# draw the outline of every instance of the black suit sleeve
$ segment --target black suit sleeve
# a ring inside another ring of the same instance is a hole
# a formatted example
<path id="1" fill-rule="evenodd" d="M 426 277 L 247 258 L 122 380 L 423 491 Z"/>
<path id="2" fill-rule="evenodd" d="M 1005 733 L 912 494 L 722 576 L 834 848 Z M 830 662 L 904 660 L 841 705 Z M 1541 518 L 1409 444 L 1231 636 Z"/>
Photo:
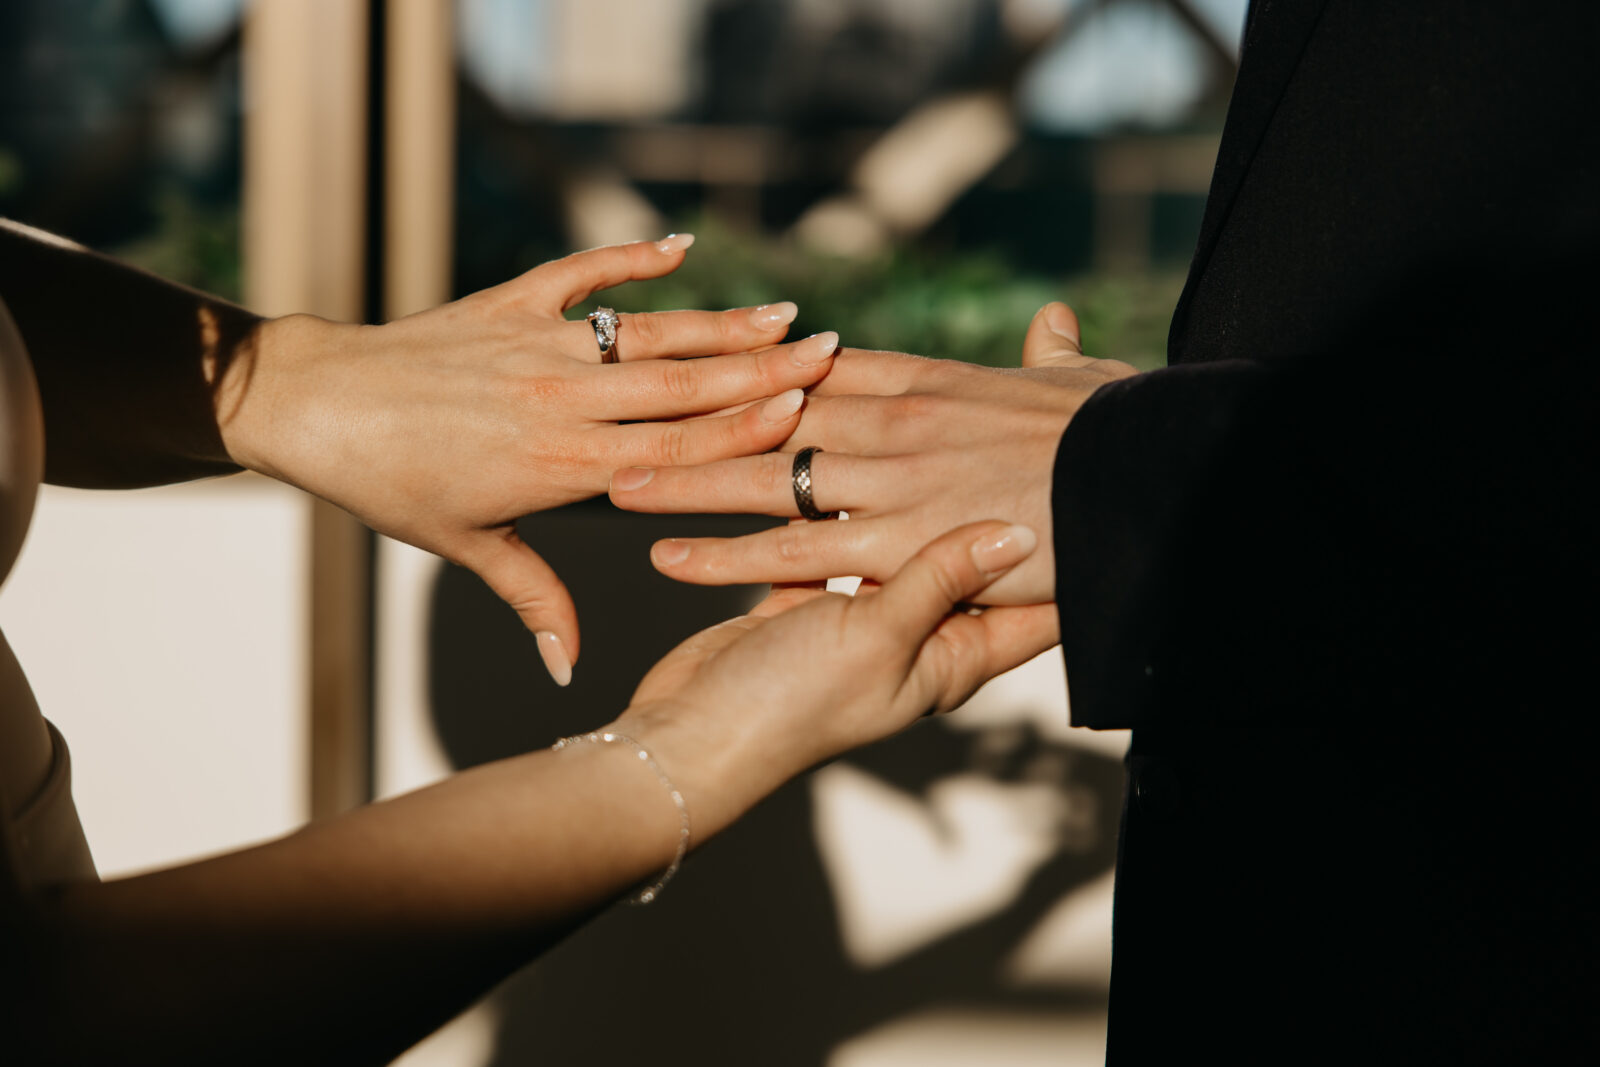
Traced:
<path id="1" fill-rule="evenodd" d="M 1055 470 L 1053 502 L 1058 601 L 1074 723 L 1098 728 L 1312 725 L 1330 715 L 1378 715 L 1395 724 L 1445 716 L 1447 729 L 1451 707 L 1493 708 L 1504 714 L 1545 714 L 1527 694 L 1546 694 L 1596 651 L 1593 489 L 1600 364 L 1581 308 L 1596 279 L 1594 269 L 1570 264 L 1554 270 L 1544 265 L 1508 292 L 1440 292 L 1404 287 L 1405 299 L 1315 355 L 1276 363 L 1230 360 L 1172 367 L 1102 387 L 1079 412 L 1063 437 Z M 1501 326 L 1484 323 L 1489 306 L 1517 311 Z"/>

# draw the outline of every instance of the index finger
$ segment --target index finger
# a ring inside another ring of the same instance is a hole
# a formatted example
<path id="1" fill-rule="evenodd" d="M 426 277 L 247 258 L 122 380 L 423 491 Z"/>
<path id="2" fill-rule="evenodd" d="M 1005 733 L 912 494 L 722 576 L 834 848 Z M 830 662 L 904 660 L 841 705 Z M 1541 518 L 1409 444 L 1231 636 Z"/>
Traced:
<path id="1" fill-rule="evenodd" d="M 929 373 L 938 371 L 947 361 L 905 353 L 851 348 L 839 348 L 828 378 L 817 386 L 816 395 L 839 395 L 862 394 L 881 396 L 899 395 L 920 387 L 925 388 Z"/>
<path id="2" fill-rule="evenodd" d="M 670 273 L 683 263 L 686 251 L 694 242 L 693 234 L 674 234 L 657 241 L 642 241 L 596 248 L 572 254 L 544 264 L 523 275 L 523 279 L 537 287 L 545 310 L 554 315 L 585 301 L 595 292 L 631 281 L 655 278 Z"/>

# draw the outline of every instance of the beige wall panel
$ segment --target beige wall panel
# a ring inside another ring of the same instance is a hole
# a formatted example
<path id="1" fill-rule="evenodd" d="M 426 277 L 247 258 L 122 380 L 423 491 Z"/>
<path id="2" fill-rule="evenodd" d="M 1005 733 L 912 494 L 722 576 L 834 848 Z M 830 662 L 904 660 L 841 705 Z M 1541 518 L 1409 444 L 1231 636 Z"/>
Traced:
<path id="1" fill-rule="evenodd" d="M 237 478 L 156 489 L 112 493 L 44 486 L 24 551 L 0 594 L 0 621 L 35 691 L 41 709 L 66 735 L 72 752 L 74 796 L 100 872 L 108 876 L 162 865 L 288 832 L 306 819 L 305 618 L 307 497 L 266 480 Z"/>

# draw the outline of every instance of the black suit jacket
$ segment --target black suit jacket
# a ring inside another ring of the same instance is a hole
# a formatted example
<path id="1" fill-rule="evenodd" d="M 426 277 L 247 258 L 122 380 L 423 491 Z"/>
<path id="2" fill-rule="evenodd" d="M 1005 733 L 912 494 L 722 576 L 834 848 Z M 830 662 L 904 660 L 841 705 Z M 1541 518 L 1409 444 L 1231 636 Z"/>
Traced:
<path id="1" fill-rule="evenodd" d="M 1173 324 L 1167 369 L 1102 388 L 1074 419 L 1062 441 L 1053 486 L 1058 598 L 1074 722 L 1134 730 L 1118 870 L 1109 1059 L 1148 1063 L 1210 1050 L 1243 1059 L 1522 1062 L 1597 1045 L 1595 829 L 1597 614 L 1596 517 L 1600 367 L 1591 309 L 1600 290 L 1600 17 L 1596 6 L 1423 0 L 1392 3 L 1255 2 L 1197 251 Z"/>

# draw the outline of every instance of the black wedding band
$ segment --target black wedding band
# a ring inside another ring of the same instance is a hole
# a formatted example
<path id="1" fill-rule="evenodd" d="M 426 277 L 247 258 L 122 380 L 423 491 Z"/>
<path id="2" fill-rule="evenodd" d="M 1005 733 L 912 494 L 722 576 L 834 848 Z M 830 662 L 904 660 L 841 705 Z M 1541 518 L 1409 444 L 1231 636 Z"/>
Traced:
<path id="1" fill-rule="evenodd" d="M 817 509 L 813 499 L 811 465 L 812 456 L 823 450 L 814 446 L 809 446 L 800 450 L 795 456 L 791 472 L 792 486 L 795 502 L 800 515 L 807 520 L 816 521 L 836 518 L 839 512 L 823 512 Z"/>

